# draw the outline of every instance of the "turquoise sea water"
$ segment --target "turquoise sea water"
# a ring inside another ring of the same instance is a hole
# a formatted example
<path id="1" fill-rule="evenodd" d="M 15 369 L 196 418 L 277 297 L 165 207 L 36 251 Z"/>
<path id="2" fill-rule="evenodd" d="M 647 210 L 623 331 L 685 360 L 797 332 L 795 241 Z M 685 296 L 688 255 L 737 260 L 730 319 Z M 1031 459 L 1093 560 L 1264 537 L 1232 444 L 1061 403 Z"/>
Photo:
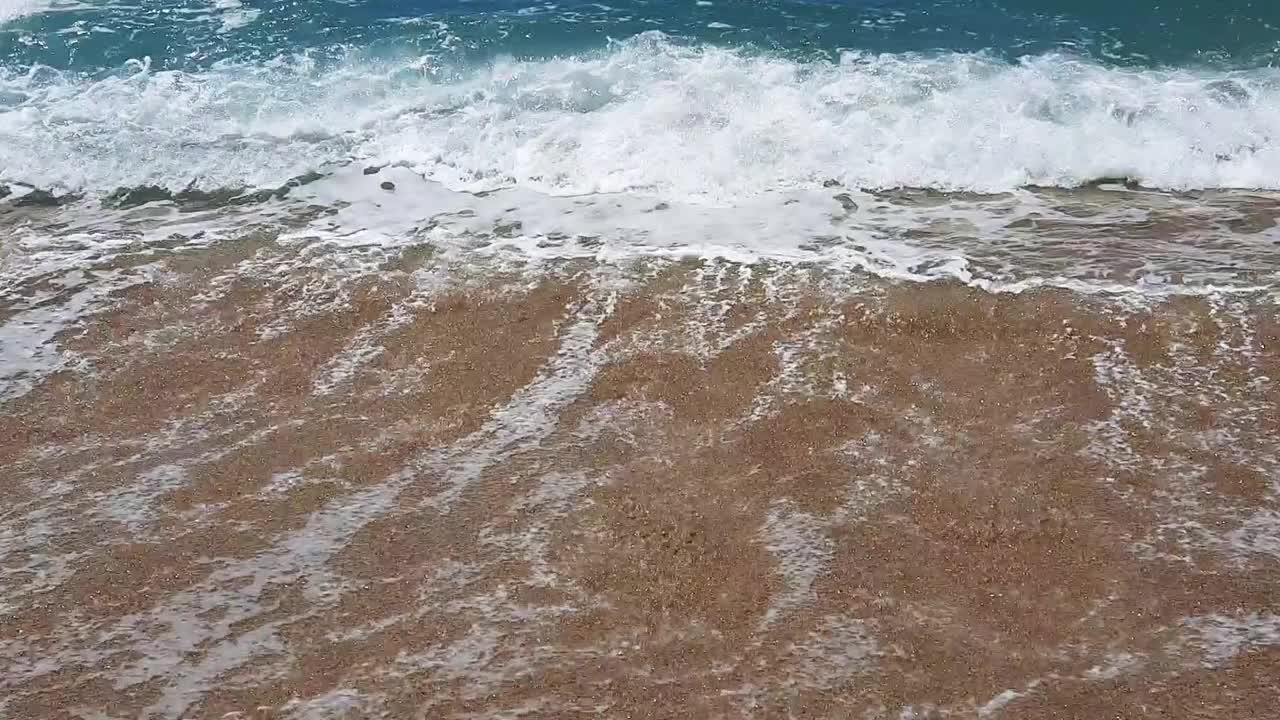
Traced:
<path id="1" fill-rule="evenodd" d="M 611 41 L 656 31 L 685 43 L 747 48 L 805 59 L 837 59 L 839 52 L 902 53 L 984 52 L 1011 62 L 1028 55 L 1062 52 L 1109 64 L 1157 66 L 1205 65 L 1246 67 L 1272 64 L 1280 52 L 1280 6 L 1265 2 L 1226 0 L 1219 2 L 1104 2 L 1100 0 L 847 0 L 840 1 L 744 0 L 514 2 L 510 0 L 401 1 L 277 0 L 149 0 L 142 2 L 6 0 L 4 32 L 0 33 L 0 55 L 10 69 L 44 66 L 85 73 L 117 71 L 127 60 L 151 57 L 154 69 L 198 70 L 226 60 L 259 61 L 302 52 L 321 57 L 430 55 L 463 65 L 503 56 L 534 60 L 605 49 Z"/>

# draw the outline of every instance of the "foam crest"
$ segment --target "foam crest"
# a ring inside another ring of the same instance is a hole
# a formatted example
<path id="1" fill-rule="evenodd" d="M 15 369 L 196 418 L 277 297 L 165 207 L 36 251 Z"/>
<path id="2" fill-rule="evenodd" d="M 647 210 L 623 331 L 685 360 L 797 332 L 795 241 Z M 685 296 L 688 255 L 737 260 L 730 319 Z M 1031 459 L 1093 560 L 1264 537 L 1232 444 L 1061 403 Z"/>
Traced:
<path id="1" fill-rule="evenodd" d="M 994 192 L 1028 185 L 1073 186 L 1103 177 L 1126 177 L 1164 188 L 1275 187 L 1280 101 L 1276 72 L 1222 73 L 1112 69 L 1060 56 L 1038 57 L 1013 65 L 980 56 L 847 55 L 838 63 L 804 63 L 719 49 L 674 46 L 658 38 L 640 38 L 596 59 L 498 65 L 464 84 L 454 111 L 433 117 L 401 117 L 364 147 L 385 160 L 408 160 L 429 177 L 470 190 L 490 182 L 515 183 L 558 194 L 643 191 L 674 198 L 697 196 L 719 204 L 768 189 L 811 187 L 829 178 L 860 188 L 913 187 Z"/>
<path id="2" fill-rule="evenodd" d="M 912 187 L 993 192 L 1025 186 L 1075 186 L 1100 178 L 1125 177 L 1160 188 L 1280 188 L 1280 70 L 1221 71 L 1111 68 L 1059 55 L 1031 57 L 1015 65 L 980 55 L 845 55 L 837 62 L 801 62 L 772 55 L 676 43 L 650 32 L 588 56 L 532 61 L 501 60 L 477 69 L 443 68 L 426 59 L 391 61 L 354 60 L 324 67 L 303 56 L 251 63 L 223 63 L 203 72 L 154 71 L 144 59 L 109 77 L 87 78 L 42 68 L 0 76 L 0 159 L 7 180 L 104 194 L 120 186 L 270 186 L 305 171 L 356 161 L 405 164 L 452 189 L 474 191 L 514 185 L 553 195 L 626 192 L 724 205 L 768 191 L 816 187 L 831 180 L 856 188 Z"/>

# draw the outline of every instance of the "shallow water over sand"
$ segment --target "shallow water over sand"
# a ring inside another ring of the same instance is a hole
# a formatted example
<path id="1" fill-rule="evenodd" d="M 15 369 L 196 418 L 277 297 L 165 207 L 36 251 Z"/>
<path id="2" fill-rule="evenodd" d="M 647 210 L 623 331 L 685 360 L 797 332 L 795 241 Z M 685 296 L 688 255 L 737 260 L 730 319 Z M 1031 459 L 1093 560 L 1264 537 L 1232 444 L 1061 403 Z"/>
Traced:
<path id="1" fill-rule="evenodd" d="M 1270 292 L 1084 293 L 1055 287 L 994 294 L 953 281 L 899 282 L 821 263 L 647 258 L 460 256 L 435 245 L 282 240 L 250 231 L 230 240 L 156 243 L 122 234 L 119 242 L 10 247 L 0 318 L 0 458 L 9 486 L 0 516 L 0 714 L 15 717 L 756 717 L 1264 717 L 1277 702 L 1280 661 L 1280 318 Z"/>

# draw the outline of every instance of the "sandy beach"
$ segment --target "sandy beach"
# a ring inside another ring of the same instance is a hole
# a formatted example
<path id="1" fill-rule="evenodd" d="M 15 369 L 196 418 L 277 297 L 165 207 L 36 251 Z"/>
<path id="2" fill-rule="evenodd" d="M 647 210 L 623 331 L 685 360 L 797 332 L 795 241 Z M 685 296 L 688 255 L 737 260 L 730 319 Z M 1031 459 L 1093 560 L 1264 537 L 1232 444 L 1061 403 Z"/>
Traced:
<path id="1" fill-rule="evenodd" d="M 995 294 L 949 282 L 896 283 L 809 266 L 718 261 L 554 262 L 523 269 L 496 261 L 459 266 L 422 246 L 366 262 L 358 252 L 250 238 L 199 249 L 116 254 L 67 274 L 31 275 L 0 306 L 7 328 L 85 310 L 47 332 L 0 407 L 0 460 L 7 488 L 0 514 L 0 717 L 615 718 L 1267 717 L 1280 702 L 1280 387 L 1280 316 L 1268 298 L 1245 294 L 1144 298 L 1044 289 Z"/>

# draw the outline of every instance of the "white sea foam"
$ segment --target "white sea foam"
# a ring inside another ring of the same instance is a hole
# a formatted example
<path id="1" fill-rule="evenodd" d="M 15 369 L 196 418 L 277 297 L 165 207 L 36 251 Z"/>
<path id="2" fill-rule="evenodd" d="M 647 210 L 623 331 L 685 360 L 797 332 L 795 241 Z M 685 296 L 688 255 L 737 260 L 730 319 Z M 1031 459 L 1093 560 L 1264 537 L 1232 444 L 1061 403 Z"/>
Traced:
<path id="1" fill-rule="evenodd" d="M 1083 191 L 1066 194 L 1069 204 L 1024 189 L 997 197 L 910 197 L 833 189 L 772 192 L 740 199 L 736 207 L 659 200 L 633 193 L 559 197 L 516 186 L 478 195 L 452 190 L 400 166 L 365 176 L 360 165 L 349 165 L 318 181 L 296 188 L 283 200 L 194 211 L 171 205 L 112 210 L 91 199 L 52 211 L 12 211 L 0 200 L 0 212 L 17 221 L 0 262 L 10 281 L 0 283 L 0 297 L 24 292 L 25 278 L 110 262 L 110 256 L 173 243 L 200 247 L 253 232 L 288 243 L 347 248 L 348 253 L 305 254 L 306 260 L 343 273 L 378 272 L 386 261 L 409 247 L 426 246 L 459 259 L 485 257 L 534 265 L 576 259 L 623 265 L 638 259 L 697 259 L 829 269 L 905 281 L 955 280 L 990 291 L 1015 292 L 1046 286 L 1141 297 L 1248 292 L 1280 286 L 1280 228 L 1240 234 L 1229 226 L 1257 205 L 1263 213 L 1277 194 L 1235 193 L 1215 201 L 1142 192 Z M 274 275 L 287 268 L 263 266 L 254 271 Z M 1163 226 L 1178 228 L 1178 232 L 1152 231 Z M 1137 210 L 1152 203 L 1169 207 Z M 302 287 L 302 303 L 313 293 Z"/>
<path id="2" fill-rule="evenodd" d="M 214 8 L 220 15 L 221 23 L 220 32 L 228 32 L 245 26 L 251 23 L 260 16 L 261 11 L 253 8 L 244 8 L 242 0 L 212 0 Z"/>
<path id="3" fill-rule="evenodd" d="M 323 69 L 304 57 L 219 65 L 198 73 L 153 70 L 145 59 L 110 77 L 90 79 L 43 68 L 0 76 L 0 166 L 9 180 L 98 192 L 149 182 L 179 188 L 198 178 L 201 185 L 274 184 L 303 171 L 347 161 L 401 162 L 453 189 L 477 190 L 512 185 L 556 195 L 623 192 L 723 205 L 766 191 L 817 187 L 827 178 L 861 189 L 906 186 L 998 192 L 1025 185 L 1071 186 L 1100 177 L 1125 176 L 1166 188 L 1242 187 L 1280 188 L 1280 69 L 1242 71 L 1112 68 L 1059 55 L 1033 57 L 1014 64 L 975 54 L 911 55 L 846 54 L 837 62 L 805 62 L 720 48 L 683 46 L 651 32 L 586 56 L 530 61 L 501 60 L 466 71 L 444 71 L 427 59 L 389 63 L 356 60 Z"/>
<path id="4" fill-rule="evenodd" d="M 729 209 L 692 202 L 667 202 L 631 193 L 557 197 L 518 187 L 477 195 L 453 191 L 400 167 L 365 176 L 355 167 L 296 191 L 289 197 L 301 203 L 340 208 L 282 237 L 286 240 L 321 240 L 350 247 L 397 247 L 429 243 L 438 249 L 533 261 L 576 259 L 619 262 L 640 258 L 710 259 L 749 264 L 764 262 L 860 271 L 879 277 L 906 281 L 956 280 L 991 291 L 1016 292 L 1043 286 L 1065 287 L 1084 292 L 1139 293 L 1146 296 L 1243 290 L 1280 283 L 1280 274 L 1268 271 L 1238 279 L 1230 268 L 1269 268 L 1279 259 L 1272 231 L 1234 237 L 1226 226 L 1186 236 L 1155 237 L 1138 233 L 1151 219 L 1141 212 L 1130 220 L 1096 207 L 1092 219 L 1065 218 L 1062 225 L 1026 228 L 1016 220 L 1062 215 L 1034 193 L 1019 191 L 998 199 L 941 198 L 925 207 L 867 193 L 808 190 L 769 193 L 741 200 Z M 1145 266 L 1135 270 L 1124 265 L 1133 253 L 1145 253 Z M 1168 270 L 1177 270 L 1183 282 L 1165 282 Z M 1221 239 L 1214 244 L 1201 242 L 1212 233 Z M 1225 209 L 1220 224 L 1237 215 Z M 1119 203 L 1142 203 L 1137 194 Z M 395 191 L 382 190 L 379 184 L 390 181 Z M 1131 226 L 1136 237 L 1122 240 Z"/>
<path id="5" fill-rule="evenodd" d="M 1203 653 L 1203 663 L 1209 666 L 1218 666 L 1241 654 L 1254 648 L 1280 645 L 1280 616 L 1254 612 L 1232 616 L 1217 614 L 1187 618 L 1181 625 L 1190 632 L 1191 645 L 1200 647 Z"/>
<path id="6" fill-rule="evenodd" d="M 47 12 L 77 9 L 89 7 L 73 0 L 0 0 L 0 25 L 22 18 Z"/>
<path id="7" fill-rule="evenodd" d="M 1089 291 L 1198 292 L 1280 286 L 1273 192 L 1262 190 L 1190 197 L 1105 186 L 1066 194 L 1025 188 L 1026 184 L 1071 186 L 1104 176 L 1127 176 L 1170 188 L 1252 186 L 1280 189 L 1280 70 L 1208 71 L 1109 68 L 1059 56 L 1031 58 L 1014 65 L 977 55 L 847 55 L 839 62 L 799 62 L 774 56 L 679 44 L 649 33 L 588 56 L 532 61 L 502 60 L 463 72 L 442 70 L 426 60 L 323 66 L 305 57 L 217 65 L 198 74 L 154 70 L 145 58 L 114 75 L 92 79 L 40 67 L 19 74 L 0 72 L 0 181 L 86 194 L 82 209 L 63 210 L 58 237 L 79 227 L 99 249 L 120 237 L 106 226 L 127 224 L 129 242 L 143 234 L 214 237 L 214 225 L 287 222 L 291 211 L 316 203 L 336 211 L 284 236 L 362 246 L 417 244 L 540 259 L 717 258 L 743 262 L 821 263 L 903 280 L 954 279 L 993 291 L 1054 285 Z M 97 198 L 121 186 L 275 187 L 313 169 L 328 177 L 292 191 L 288 201 L 206 213 L 147 215 L 154 231 L 98 207 Z M 891 185 L 1002 193 L 969 197 L 875 193 Z M 25 249 L 41 246 L 36 225 L 19 227 Z"/>

